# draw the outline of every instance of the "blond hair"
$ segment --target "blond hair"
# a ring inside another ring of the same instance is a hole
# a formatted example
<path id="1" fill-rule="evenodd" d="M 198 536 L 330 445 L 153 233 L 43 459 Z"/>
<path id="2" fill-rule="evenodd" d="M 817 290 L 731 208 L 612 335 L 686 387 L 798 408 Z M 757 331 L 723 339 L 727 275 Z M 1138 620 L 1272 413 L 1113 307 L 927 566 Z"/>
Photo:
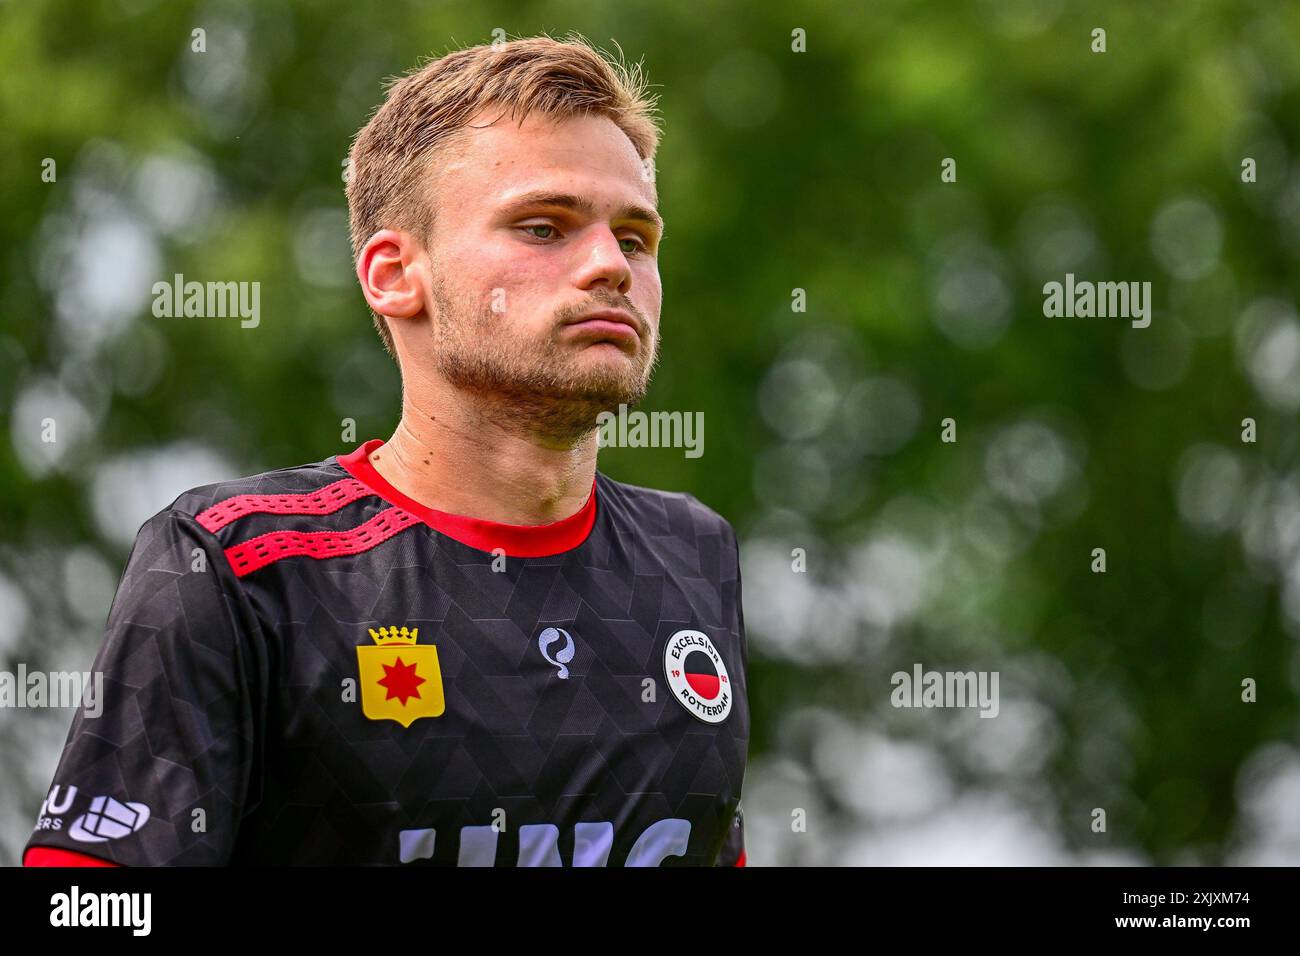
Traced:
<path id="1" fill-rule="evenodd" d="M 355 138 L 350 152 L 347 191 L 351 240 L 354 258 L 374 233 L 385 228 L 413 231 L 426 243 L 436 215 L 425 175 L 456 142 L 469 120 L 486 107 L 500 107 L 519 122 L 534 112 L 557 121 L 579 115 L 593 114 L 608 117 L 627 135 L 643 162 L 652 162 L 661 136 L 654 113 L 656 98 L 648 95 L 640 64 L 630 66 L 596 49 L 577 33 L 560 40 L 538 36 L 470 47 L 448 53 L 390 81 L 385 100 Z M 394 361 L 397 355 L 385 318 L 372 311 L 375 325 Z"/>

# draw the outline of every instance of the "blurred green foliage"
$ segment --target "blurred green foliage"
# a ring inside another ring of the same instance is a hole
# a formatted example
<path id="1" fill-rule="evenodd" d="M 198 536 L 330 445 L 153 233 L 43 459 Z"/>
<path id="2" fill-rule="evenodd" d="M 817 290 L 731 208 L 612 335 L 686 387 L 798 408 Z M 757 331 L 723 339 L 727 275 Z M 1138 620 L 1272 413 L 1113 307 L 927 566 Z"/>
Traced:
<path id="1" fill-rule="evenodd" d="M 340 453 L 342 419 L 357 420 L 357 440 L 390 435 L 400 406 L 397 373 L 382 352 L 348 265 L 342 166 L 351 138 L 382 98 L 382 80 L 446 50 L 493 37 L 575 31 L 646 66 L 666 125 L 656 171 L 668 235 L 661 252 L 664 355 L 646 408 L 705 412 L 705 456 L 668 449 L 605 449 L 601 469 L 626 482 L 693 492 L 742 532 L 755 721 L 747 789 L 792 773 L 793 798 L 755 796 L 753 861 L 866 862 L 899 819 L 918 831 L 968 793 L 1003 793 L 1067 859 L 1100 850 L 1155 863 L 1260 860 L 1270 844 L 1296 863 L 1300 836 L 1269 801 L 1297 776 L 1300 603 L 1300 439 L 1294 311 L 1300 227 L 1300 6 L 1274 3 L 1068 4 L 1057 2 L 629 3 L 78 2 L 0 4 L 0 160 L 7 186 L 0 195 L 0 416 L 0 651 L 6 662 L 89 661 L 108 604 L 81 588 L 67 553 L 87 546 L 116 577 L 130 543 L 107 532 L 104 463 L 185 445 L 247 474 Z M 0 859 L 16 859 L 51 773 L 68 715 L 0 714 Z M 926 667 L 1002 670 L 1003 717 L 907 712 L 888 707 L 891 672 Z M 1070 271 L 1093 280 L 1152 281 L 1156 312 L 1148 330 L 1119 319 L 1045 319 L 1041 285 Z M 149 286 L 172 277 L 261 282 L 261 321 L 154 318 Z M 828 726 L 915 744 L 941 763 L 895 801 L 925 811 L 880 811 L 871 789 L 891 785 L 868 745 L 825 750 Z M 791 805 L 807 807 L 819 851 L 800 850 L 787 831 Z M 57 453 L 38 440 L 46 413 L 74 421 Z M 956 158 L 957 182 L 940 182 L 943 158 Z M 940 442 L 942 419 L 956 420 L 957 443 Z M 1107 833 L 1091 830 L 1093 807 L 1107 809 Z M 1257 182 L 1242 183 L 1242 158 L 1257 160 Z M 1106 548 L 1107 573 L 1092 573 L 1093 548 Z M 1245 677 L 1258 681 L 1258 702 L 1240 700 Z M 793 548 L 808 554 L 803 577 L 789 568 Z M 1240 441 L 1246 417 L 1258 422 L 1258 442 Z M 1095 27 L 1107 30 L 1107 52 L 1091 51 Z M 196 27 L 206 30 L 206 54 L 190 50 Z M 791 310 L 794 289 L 806 290 L 807 311 Z M 792 50 L 793 30 L 806 30 L 806 53 Z M 184 488 L 145 504 L 147 517 Z"/>

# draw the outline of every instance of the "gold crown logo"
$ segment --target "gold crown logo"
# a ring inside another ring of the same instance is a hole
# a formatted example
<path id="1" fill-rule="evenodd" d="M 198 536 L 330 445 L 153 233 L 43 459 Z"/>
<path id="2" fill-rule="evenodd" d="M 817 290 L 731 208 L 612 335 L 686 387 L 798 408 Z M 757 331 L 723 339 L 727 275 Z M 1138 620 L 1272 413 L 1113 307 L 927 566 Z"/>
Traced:
<path id="1" fill-rule="evenodd" d="M 378 645 L 413 645 L 417 643 L 418 635 L 418 628 L 409 628 L 403 625 L 400 629 L 396 627 L 380 627 L 377 632 L 374 628 L 368 629 L 371 637 Z"/>

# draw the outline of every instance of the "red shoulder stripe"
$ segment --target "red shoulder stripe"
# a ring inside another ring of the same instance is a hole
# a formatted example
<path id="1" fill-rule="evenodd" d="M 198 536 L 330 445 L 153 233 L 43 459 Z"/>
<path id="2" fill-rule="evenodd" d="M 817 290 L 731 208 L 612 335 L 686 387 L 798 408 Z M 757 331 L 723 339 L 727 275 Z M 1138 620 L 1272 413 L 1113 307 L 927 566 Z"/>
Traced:
<path id="1" fill-rule="evenodd" d="M 291 515 L 331 514 L 352 502 L 373 493 L 366 485 L 354 478 L 344 478 L 307 494 L 244 494 L 223 500 L 199 513 L 195 519 L 201 526 L 213 533 L 244 516 L 257 513 Z"/>
<path id="2" fill-rule="evenodd" d="M 77 852 L 51 847 L 37 846 L 29 849 L 24 855 L 23 866 L 28 867 L 118 867 L 120 864 Z"/>
<path id="3" fill-rule="evenodd" d="M 283 558 L 298 556 L 307 556 L 318 560 L 361 553 L 374 547 L 408 527 L 421 523 L 419 519 L 400 508 L 390 507 L 358 526 L 349 530 L 312 532 L 284 531 L 270 532 L 225 549 L 227 560 L 237 576 L 242 577 Z"/>

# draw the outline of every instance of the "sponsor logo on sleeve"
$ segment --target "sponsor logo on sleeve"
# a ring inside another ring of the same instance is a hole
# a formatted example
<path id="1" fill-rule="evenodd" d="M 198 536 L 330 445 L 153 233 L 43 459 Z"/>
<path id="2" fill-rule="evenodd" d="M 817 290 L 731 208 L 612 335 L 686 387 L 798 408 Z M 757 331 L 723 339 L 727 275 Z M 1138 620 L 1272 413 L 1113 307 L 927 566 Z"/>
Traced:
<path id="1" fill-rule="evenodd" d="M 104 843 L 139 831 L 149 820 L 151 812 L 147 805 L 139 802 L 121 801 L 109 796 L 96 796 L 91 798 L 85 812 L 77 815 L 66 829 L 68 836 L 82 843 Z M 55 784 L 42 804 L 34 830 L 64 831 L 65 816 L 71 812 L 79 793 L 77 786 Z"/>
<path id="2" fill-rule="evenodd" d="M 147 805 L 137 802 L 122 802 L 107 796 L 93 797 L 87 812 L 78 816 L 69 828 L 68 835 L 74 840 L 87 843 L 101 843 L 129 835 L 140 830 L 150 818 L 150 810 Z"/>

